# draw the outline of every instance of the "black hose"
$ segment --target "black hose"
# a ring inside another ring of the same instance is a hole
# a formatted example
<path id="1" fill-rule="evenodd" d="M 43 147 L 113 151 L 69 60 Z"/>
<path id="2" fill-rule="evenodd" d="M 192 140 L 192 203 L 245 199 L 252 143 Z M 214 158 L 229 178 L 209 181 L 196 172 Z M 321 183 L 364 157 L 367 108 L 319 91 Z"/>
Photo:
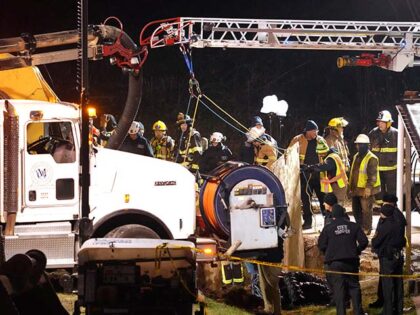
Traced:
<path id="1" fill-rule="evenodd" d="M 117 126 L 111 136 L 106 146 L 108 148 L 118 150 L 124 140 L 131 125 L 136 116 L 140 106 L 142 95 L 143 73 L 142 69 L 139 74 L 136 76 L 132 74 L 129 74 L 128 92 L 126 101 L 123 113 L 120 118 Z"/>
<path id="2" fill-rule="evenodd" d="M 106 146 L 108 148 L 118 150 L 124 140 L 133 121 L 135 119 L 140 106 L 143 88 L 142 89 L 143 81 L 143 72 L 141 69 L 139 73 L 129 72 L 129 76 L 128 91 L 124 109 L 115 131 L 112 134 Z M 115 41 L 119 38 L 122 45 L 126 48 L 135 51 L 139 51 L 138 47 L 126 33 L 115 27 L 104 25 L 99 25 L 101 26 L 94 27 L 93 30 L 99 31 L 101 37 L 105 40 Z"/>

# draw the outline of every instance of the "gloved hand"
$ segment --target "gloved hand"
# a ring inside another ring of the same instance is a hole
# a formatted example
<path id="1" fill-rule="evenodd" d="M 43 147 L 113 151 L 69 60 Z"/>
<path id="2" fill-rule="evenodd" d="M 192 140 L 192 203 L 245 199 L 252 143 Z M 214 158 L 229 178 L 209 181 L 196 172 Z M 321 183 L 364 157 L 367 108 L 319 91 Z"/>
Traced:
<path id="1" fill-rule="evenodd" d="M 308 170 L 309 172 L 313 172 L 315 169 L 316 165 L 308 165 Z"/>
<path id="2" fill-rule="evenodd" d="M 313 172 L 315 167 L 315 165 L 311 165 L 303 164 L 300 166 L 300 170 L 304 172 Z"/>
<path id="3" fill-rule="evenodd" d="M 364 198 L 367 198 L 371 196 L 371 189 L 366 187 L 364 190 L 363 195 Z"/>
<path id="4" fill-rule="evenodd" d="M 308 171 L 308 165 L 307 164 L 304 164 L 300 165 L 300 171 L 304 172 L 307 171 Z"/>

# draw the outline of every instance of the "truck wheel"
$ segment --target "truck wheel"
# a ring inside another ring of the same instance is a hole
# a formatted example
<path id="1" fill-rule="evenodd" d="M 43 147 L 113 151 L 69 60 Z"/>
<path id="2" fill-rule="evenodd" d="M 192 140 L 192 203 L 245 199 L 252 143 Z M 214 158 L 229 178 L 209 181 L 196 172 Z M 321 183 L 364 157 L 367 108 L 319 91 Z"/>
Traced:
<path id="1" fill-rule="evenodd" d="M 160 239 L 160 237 L 156 232 L 149 228 L 145 226 L 136 224 L 127 224 L 129 225 L 124 225 L 116 228 L 112 230 L 105 235 L 105 237 L 112 238 L 143 238 L 156 239 Z"/>

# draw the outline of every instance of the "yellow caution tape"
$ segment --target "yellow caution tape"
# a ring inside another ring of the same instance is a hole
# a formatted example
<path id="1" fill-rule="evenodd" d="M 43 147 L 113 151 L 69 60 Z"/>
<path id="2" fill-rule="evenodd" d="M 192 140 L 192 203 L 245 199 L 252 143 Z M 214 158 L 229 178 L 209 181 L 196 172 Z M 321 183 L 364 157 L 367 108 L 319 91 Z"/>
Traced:
<path id="1" fill-rule="evenodd" d="M 373 272 L 346 272 L 329 270 L 313 268 L 308 268 L 297 266 L 291 265 L 287 265 L 280 263 L 269 262 L 248 258 L 243 258 L 235 256 L 228 256 L 221 254 L 214 255 L 221 260 L 228 260 L 244 262 L 251 263 L 259 265 L 279 268 L 283 269 L 287 269 L 290 271 L 301 271 L 309 273 L 318 274 L 336 274 L 358 276 L 372 276 L 381 277 L 398 278 L 402 278 L 406 280 L 411 279 L 420 279 L 420 273 L 408 274 L 381 274 Z M 195 251 L 200 253 L 204 253 L 203 249 L 180 246 L 174 246 L 173 248 L 171 244 L 170 249 L 187 249 Z"/>

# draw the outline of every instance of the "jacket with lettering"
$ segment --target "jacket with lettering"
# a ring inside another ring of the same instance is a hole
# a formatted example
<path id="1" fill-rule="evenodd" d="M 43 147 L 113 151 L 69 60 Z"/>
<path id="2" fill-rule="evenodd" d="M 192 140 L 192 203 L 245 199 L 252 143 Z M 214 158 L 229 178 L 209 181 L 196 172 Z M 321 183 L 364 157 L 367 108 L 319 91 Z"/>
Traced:
<path id="1" fill-rule="evenodd" d="M 325 255 L 325 264 L 334 261 L 346 260 L 344 261 L 358 260 L 361 253 L 368 245 L 368 240 L 361 227 L 357 223 L 349 221 L 344 218 L 335 218 L 332 222 L 324 226 L 318 240 L 318 247 Z"/>
<path id="2" fill-rule="evenodd" d="M 379 171 L 395 171 L 397 167 L 397 150 L 398 134 L 398 130 L 392 126 L 384 133 L 381 132 L 377 126 L 369 132 L 369 136 L 371 144 L 371 151 L 378 157 L 379 161 Z"/>

